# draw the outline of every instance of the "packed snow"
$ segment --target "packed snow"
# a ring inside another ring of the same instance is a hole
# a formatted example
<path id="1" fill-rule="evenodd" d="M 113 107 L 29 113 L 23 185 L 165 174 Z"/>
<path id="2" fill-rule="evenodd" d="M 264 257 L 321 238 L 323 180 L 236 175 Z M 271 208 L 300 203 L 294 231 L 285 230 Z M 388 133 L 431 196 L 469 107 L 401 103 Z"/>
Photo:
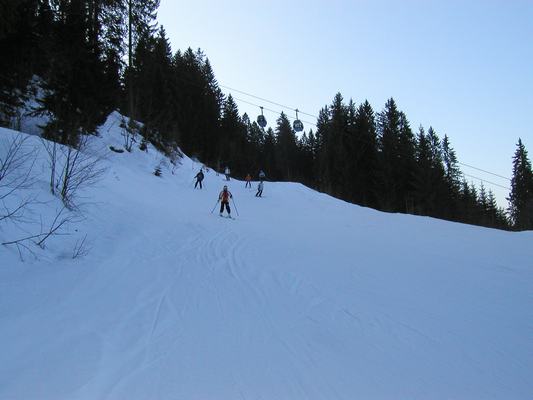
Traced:
<path id="1" fill-rule="evenodd" d="M 227 181 L 211 169 L 206 173 L 203 190 L 193 189 L 193 178 L 202 165 L 184 156 L 176 167 L 152 147 L 116 154 L 108 146 L 122 147 L 119 113 L 113 113 L 92 140 L 91 151 L 105 154 L 105 173 L 99 182 L 80 193 L 78 212 L 66 211 L 76 218 L 48 241 L 44 249 L 32 245 L 33 254 L 12 245 L 0 247 L 0 399 L 199 399 L 533 399 L 533 232 L 512 233 L 427 218 L 379 212 L 341 201 L 298 184 L 272 182 L 266 181 L 262 198 L 255 197 L 257 182 L 249 189 L 239 180 Z M 47 157 L 39 138 L 31 135 L 24 144 L 40 151 L 33 172 L 37 181 L 21 195 L 38 198 L 22 221 L 0 223 L 0 243 L 26 236 L 50 223 L 62 205 L 58 198 L 49 193 Z M 235 220 L 219 217 L 217 199 L 224 183 L 233 194 L 232 211 Z M 1 128 L 0 141 L 24 134 Z M 73 259 L 74 248 L 87 236 L 83 254 Z M 159 164 L 163 172 L 159 178 L 152 173 Z"/>

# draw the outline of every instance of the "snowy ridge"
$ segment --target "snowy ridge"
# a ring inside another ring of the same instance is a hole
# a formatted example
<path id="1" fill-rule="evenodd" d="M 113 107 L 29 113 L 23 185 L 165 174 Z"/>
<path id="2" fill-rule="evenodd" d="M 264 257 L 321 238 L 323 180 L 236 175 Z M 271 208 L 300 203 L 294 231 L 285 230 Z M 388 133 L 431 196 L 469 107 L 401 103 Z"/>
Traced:
<path id="1" fill-rule="evenodd" d="M 122 147 L 119 113 L 112 113 L 94 140 L 94 152 L 106 150 L 106 176 L 95 186 L 84 190 L 84 219 L 68 228 L 71 235 L 53 238 L 46 249 L 21 262 L 15 248 L 0 246 L 0 399 L 520 399 L 530 399 L 533 392 L 533 253 L 531 232 L 512 233 L 413 216 L 384 213 L 346 203 L 294 183 L 265 183 L 264 198 L 255 198 L 256 183 L 246 190 L 242 181 L 228 182 L 240 215 L 232 222 L 210 213 L 225 182 L 211 170 L 206 174 L 204 190 L 193 190 L 193 178 L 201 166 L 185 156 L 173 175 L 171 165 L 151 146 L 147 152 L 113 153 L 107 147 Z M 47 219 L 59 205 L 59 201 L 47 193 L 46 157 L 43 151 L 34 169 L 39 182 L 33 189 L 46 203 L 33 210 Z M 86 233 L 91 249 L 87 257 L 70 258 L 73 244 Z M 12 224 L 0 225 L 0 242 L 19 233 Z M 157 165 L 163 165 L 162 177 L 152 175 Z M 2 128 L 0 137 L 20 134 Z"/>

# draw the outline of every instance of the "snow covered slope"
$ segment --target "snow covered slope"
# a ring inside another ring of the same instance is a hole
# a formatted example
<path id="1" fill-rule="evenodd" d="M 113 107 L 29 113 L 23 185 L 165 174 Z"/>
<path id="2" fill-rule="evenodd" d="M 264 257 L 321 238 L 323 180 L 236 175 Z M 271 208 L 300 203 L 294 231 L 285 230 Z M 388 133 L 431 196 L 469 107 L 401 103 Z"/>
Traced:
<path id="1" fill-rule="evenodd" d="M 15 248 L 0 245 L 0 399 L 277 399 L 533 399 L 533 234 L 504 232 L 420 217 L 383 213 L 345 203 L 297 184 L 266 182 L 263 199 L 238 181 L 228 182 L 240 215 L 233 221 L 210 212 L 224 183 L 212 170 L 206 174 L 204 190 L 193 190 L 192 179 L 200 167 L 186 157 L 174 175 L 164 166 L 162 178 L 152 175 L 161 158 L 152 147 L 148 152 L 108 153 L 106 174 L 98 185 L 85 191 L 84 220 L 68 228 L 72 235 L 53 238 L 46 249 L 22 263 Z M 34 188 L 46 202 L 37 211 L 49 217 L 60 203 L 47 193 L 47 171 L 40 163 L 34 168 L 40 180 Z M 96 142 L 121 147 L 117 114 L 112 114 Z M 86 257 L 74 259 L 70 256 L 75 241 L 87 234 L 91 250 Z M 4 224 L 0 230 L 0 242 L 16 234 L 14 226 Z M 0 135 L 14 134 L 2 129 Z"/>

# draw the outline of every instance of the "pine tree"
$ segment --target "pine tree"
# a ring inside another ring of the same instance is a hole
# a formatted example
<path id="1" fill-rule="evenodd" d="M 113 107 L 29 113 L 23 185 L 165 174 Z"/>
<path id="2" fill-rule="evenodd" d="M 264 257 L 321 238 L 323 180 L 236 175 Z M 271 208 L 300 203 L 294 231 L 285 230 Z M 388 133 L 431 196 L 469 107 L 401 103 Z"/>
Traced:
<path id="1" fill-rule="evenodd" d="M 450 141 L 447 135 L 445 135 L 442 144 L 442 155 L 444 167 L 445 175 L 445 179 L 447 183 L 448 187 L 450 191 L 454 192 L 458 191 L 460 184 L 461 174 L 460 170 L 458 166 L 458 162 L 457 157 L 455 151 L 451 146 Z"/>
<path id="2" fill-rule="evenodd" d="M 136 112 L 139 112 L 138 97 L 138 91 L 134 84 L 135 80 L 132 75 L 135 75 L 134 66 L 134 61 L 135 53 L 139 54 L 139 47 L 146 46 L 146 43 L 140 43 L 153 35 L 156 25 L 155 21 L 160 0 L 118 0 L 123 16 L 122 20 L 128 25 L 124 28 L 127 33 L 126 37 L 128 61 L 127 67 L 124 76 L 126 91 L 126 108 L 129 117 L 135 119 L 139 118 Z"/>
<path id="3" fill-rule="evenodd" d="M 202 125 L 199 133 L 203 134 L 201 147 L 199 150 L 200 154 L 205 158 L 207 162 L 213 162 L 216 160 L 219 146 L 218 139 L 219 135 L 218 132 L 219 122 L 223 100 L 223 96 L 208 58 L 200 65 L 203 87 L 203 93 L 201 107 L 201 117 Z M 253 131 L 257 133 L 258 126 L 256 124 Z"/>
<path id="4" fill-rule="evenodd" d="M 478 196 L 478 204 L 479 204 L 482 211 L 483 217 L 484 218 L 486 217 L 489 212 L 489 201 L 487 192 L 483 183 L 482 181 L 481 183 Z"/>
<path id="5" fill-rule="evenodd" d="M 414 200 L 415 198 L 415 207 L 414 211 L 419 214 L 426 215 L 429 211 L 429 204 L 432 200 L 432 175 L 431 171 L 432 165 L 432 158 L 430 144 L 425 132 L 424 128 L 420 125 L 417 137 L 416 157 L 417 163 L 417 170 L 413 177 L 415 185 Z"/>
<path id="6" fill-rule="evenodd" d="M 262 152 L 262 157 L 264 161 L 262 168 L 272 179 L 277 180 L 281 179 L 281 174 L 277 171 L 276 166 L 276 141 L 274 131 L 269 127 L 266 132 Z"/>
<path id="7" fill-rule="evenodd" d="M 230 94 L 224 103 L 220 125 L 221 150 L 220 157 L 223 166 L 230 166 L 233 175 L 241 176 L 246 173 L 246 167 L 243 154 L 245 154 L 246 140 L 246 127 L 243 123 L 238 111 L 238 107 Z"/>
<path id="8" fill-rule="evenodd" d="M 123 96 L 121 81 L 124 70 L 124 65 L 123 58 L 126 53 L 126 47 L 124 41 L 127 29 L 124 16 L 124 7 L 123 0 L 92 0 L 95 4 L 94 9 L 93 24 L 99 24 L 94 28 L 96 32 L 95 39 L 98 43 L 99 53 L 104 65 L 104 73 L 105 77 L 101 84 L 101 90 L 107 94 L 109 105 L 109 110 L 113 109 L 120 105 Z"/>
<path id="9" fill-rule="evenodd" d="M 22 2 L 12 1 L 3 1 L 0 5 L 0 61 L 0 126 L 12 126 L 19 109 L 26 99 L 26 90 L 29 82 L 33 75 L 42 75 L 47 65 L 47 59 L 43 54 L 42 48 L 45 41 L 40 38 L 48 37 L 52 27 L 52 18 L 47 1 L 27 0 Z"/>
<path id="10" fill-rule="evenodd" d="M 290 122 L 286 114 L 283 111 L 276 122 L 275 134 L 276 140 L 276 170 L 280 172 L 283 180 L 292 180 L 295 178 L 295 174 L 297 151 L 297 143 L 296 136 L 293 130 Z"/>
<path id="11" fill-rule="evenodd" d="M 515 229 L 520 230 L 533 229 L 533 174 L 531 164 L 525 147 L 520 138 L 519 139 L 513 161 L 513 176 L 511 182 L 511 191 L 508 198 L 509 204 L 509 213 Z"/>
<path id="12" fill-rule="evenodd" d="M 378 161 L 376 127 L 374 112 L 368 101 L 364 101 L 357 109 L 354 116 L 353 127 L 353 133 L 350 138 L 351 144 L 347 167 L 350 172 L 350 177 L 347 184 L 351 186 L 350 192 L 353 201 L 359 204 L 373 207 L 377 207 L 377 189 L 376 185 L 377 175 Z"/>
<path id="13" fill-rule="evenodd" d="M 88 22 L 86 4 L 81 0 L 73 0 L 69 2 L 61 2 L 58 7 L 53 39 L 49 54 L 50 60 L 50 68 L 46 76 L 46 93 L 41 105 L 41 111 L 53 115 L 44 130 L 44 136 L 62 143 L 76 146 L 81 133 L 93 133 L 98 125 L 103 122 L 109 111 L 109 104 L 106 98 L 106 93 L 100 90 L 100 83 L 105 80 L 105 67 L 99 55 L 91 45 L 88 35 Z"/>
<path id="14" fill-rule="evenodd" d="M 298 142 L 298 150 L 299 156 L 297 165 L 299 170 L 299 175 L 303 183 L 309 186 L 315 186 L 315 179 L 313 174 L 315 167 L 314 165 L 315 161 L 315 139 L 314 134 L 312 130 L 310 130 L 308 135 L 305 131 L 301 137 Z"/>
<path id="15" fill-rule="evenodd" d="M 155 27 L 155 21 L 157 14 L 157 10 L 159 6 L 160 0 L 124 0 L 123 7 L 127 15 L 128 26 L 127 29 L 128 34 L 127 38 L 128 48 L 128 67 L 132 68 L 133 62 L 133 52 L 140 38 L 147 35 L 150 35 Z"/>
<path id="16" fill-rule="evenodd" d="M 325 105 L 319 112 L 316 127 L 317 127 L 316 136 L 316 167 L 315 174 L 317 181 L 319 190 L 326 191 L 331 190 L 331 185 L 328 179 L 330 173 L 327 155 L 328 148 L 326 139 L 329 137 L 330 125 L 329 121 L 330 119 L 330 114 L 329 107 Z"/>
<path id="17" fill-rule="evenodd" d="M 381 189 L 379 196 L 380 208 L 389 211 L 397 211 L 396 206 L 398 203 L 398 193 L 399 189 L 397 179 L 398 155 L 400 128 L 400 114 L 395 102 L 392 98 L 386 102 L 384 110 L 377 115 L 377 128 L 379 144 L 380 170 L 379 185 Z"/>
<path id="18" fill-rule="evenodd" d="M 486 196 L 485 209 L 485 225 L 491 227 L 502 229 L 508 229 L 507 221 L 504 214 L 501 209 L 497 206 L 496 199 L 493 192 L 489 190 Z"/>
<path id="19" fill-rule="evenodd" d="M 343 98 L 341 94 L 337 93 L 334 98 L 331 106 L 324 108 L 319 115 L 317 126 L 317 134 L 320 139 L 319 164 L 320 175 L 319 179 L 323 190 L 335 196 L 342 197 L 345 190 L 345 175 L 346 167 L 344 164 L 347 158 L 347 150 L 345 146 L 347 142 L 347 136 L 348 120 L 347 109 L 343 102 Z"/>
<path id="20" fill-rule="evenodd" d="M 415 138 L 410 126 L 410 124 L 404 112 L 400 112 L 398 145 L 395 172 L 396 179 L 398 190 L 396 197 L 397 201 L 395 209 L 400 212 L 408 212 L 412 206 L 415 188 L 414 186 L 413 177 L 416 171 L 416 157 Z"/>

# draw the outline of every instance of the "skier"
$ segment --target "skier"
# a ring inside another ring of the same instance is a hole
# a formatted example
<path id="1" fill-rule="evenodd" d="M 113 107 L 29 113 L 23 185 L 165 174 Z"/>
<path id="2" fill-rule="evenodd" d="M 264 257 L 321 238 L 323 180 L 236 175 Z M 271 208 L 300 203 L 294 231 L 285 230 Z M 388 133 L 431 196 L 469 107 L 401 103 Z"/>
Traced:
<path id="1" fill-rule="evenodd" d="M 231 212 L 229 203 L 229 199 L 232 198 L 232 194 L 229 191 L 226 185 L 225 185 L 219 195 L 219 200 L 221 203 L 220 211 L 219 215 L 221 216 L 223 215 L 224 207 L 225 206 L 229 217 L 231 218 Z"/>
<path id="2" fill-rule="evenodd" d="M 200 170 L 196 176 L 195 175 L 196 181 L 194 187 L 196 190 L 198 183 L 200 187 L 201 190 L 202 188 L 202 182 L 204 178 L 204 175 L 202 169 L 200 169 Z"/>
<path id="3" fill-rule="evenodd" d="M 263 170 L 260 170 L 259 175 L 259 180 L 262 181 L 264 180 L 266 175 L 265 174 Z"/>
<path id="4" fill-rule="evenodd" d="M 245 188 L 249 187 L 250 189 L 251 187 L 251 175 L 248 173 L 245 178 L 246 184 L 245 183 Z"/>
<path id="5" fill-rule="evenodd" d="M 255 196 L 257 197 L 261 197 L 263 190 L 263 181 L 261 180 L 258 185 L 258 187 L 257 192 Z"/>
<path id="6" fill-rule="evenodd" d="M 230 170 L 228 166 L 226 166 L 225 171 L 226 180 L 229 181 L 230 179 Z"/>

